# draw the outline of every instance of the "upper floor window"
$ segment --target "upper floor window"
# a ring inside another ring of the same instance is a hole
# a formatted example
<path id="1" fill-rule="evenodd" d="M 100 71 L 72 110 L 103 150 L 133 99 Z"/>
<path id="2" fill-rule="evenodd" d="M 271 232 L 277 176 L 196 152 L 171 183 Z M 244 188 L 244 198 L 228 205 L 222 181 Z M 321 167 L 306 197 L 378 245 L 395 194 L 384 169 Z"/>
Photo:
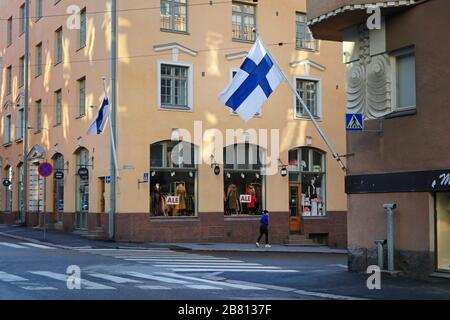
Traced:
<path id="1" fill-rule="evenodd" d="M 82 48 L 86 46 L 86 41 L 87 23 L 86 8 L 85 8 L 81 10 L 80 15 L 80 21 L 79 40 L 79 47 Z"/>
<path id="2" fill-rule="evenodd" d="M 12 92 L 12 66 L 9 66 L 6 70 L 6 95 L 10 95 Z"/>
<path id="3" fill-rule="evenodd" d="M 40 43 L 36 46 L 35 65 L 35 76 L 37 77 L 41 75 L 42 73 L 42 43 Z"/>
<path id="4" fill-rule="evenodd" d="M 13 21 L 11 16 L 7 21 L 7 46 L 13 45 L 12 44 L 12 35 Z"/>
<path id="5" fill-rule="evenodd" d="M 18 81 L 19 83 L 19 87 L 22 87 L 24 85 L 25 69 L 25 65 L 24 60 L 25 62 L 25 58 L 26 57 L 22 56 L 19 61 L 19 77 Z"/>
<path id="6" fill-rule="evenodd" d="M 192 86 L 192 78 L 190 66 L 178 65 L 160 64 L 160 107 L 163 108 L 172 109 L 191 110 L 191 99 L 190 94 Z"/>
<path id="7" fill-rule="evenodd" d="M 397 109 L 410 109 L 416 107 L 416 86 L 415 63 L 415 53 L 410 51 L 396 56 L 396 77 L 397 87 L 396 85 L 397 93 Z"/>
<path id="8" fill-rule="evenodd" d="M 187 32 L 187 0 L 161 0 L 160 7 L 160 25 L 161 29 L 166 30 L 183 32 Z"/>
<path id="9" fill-rule="evenodd" d="M 63 42 L 62 35 L 62 27 L 55 32 L 55 58 L 56 64 L 61 63 L 62 61 L 63 49 L 63 45 L 62 40 Z"/>
<path id="10" fill-rule="evenodd" d="M 25 126 L 24 117 L 24 110 L 23 108 L 19 108 L 17 114 L 17 121 L 16 136 L 16 140 L 19 140 L 23 138 L 24 136 L 25 129 L 24 124 Z"/>
<path id="11" fill-rule="evenodd" d="M 37 100 L 35 106 L 35 132 L 40 132 L 42 129 L 42 104 L 41 100 Z"/>
<path id="12" fill-rule="evenodd" d="M 318 46 L 317 45 L 317 40 L 314 39 L 312 33 L 309 28 L 307 24 L 307 19 L 306 14 L 302 13 L 296 13 L 296 49 L 304 49 L 316 51 Z"/>
<path id="13" fill-rule="evenodd" d="M 232 7 L 232 27 L 233 39 L 248 41 L 255 41 L 255 33 L 253 32 L 256 27 L 256 8 L 255 6 L 237 2 L 233 2 Z"/>
<path id="14" fill-rule="evenodd" d="M 60 125 L 62 122 L 62 92 L 63 91 L 59 90 L 55 92 L 55 125 Z"/>
<path id="15" fill-rule="evenodd" d="M 12 118 L 11 114 L 7 114 L 5 118 L 5 124 L 4 122 L 5 128 L 4 139 L 4 143 L 7 144 L 11 143 L 11 132 Z"/>
<path id="16" fill-rule="evenodd" d="M 319 81 L 315 80 L 303 79 L 296 79 L 296 87 L 301 97 L 311 113 L 315 117 L 320 117 L 319 103 L 320 101 L 320 89 Z M 295 117 L 299 118 L 304 117 L 309 117 L 308 113 L 298 99 L 296 99 Z"/>
<path id="17" fill-rule="evenodd" d="M 86 115 L 86 78 L 84 77 L 79 80 L 78 79 L 79 97 L 79 115 L 80 117 Z"/>
<path id="18" fill-rule="evenodd" d="M 26 22 L 25 15 L 25 4 L 23 4 L 20 8 L 20 13 L 19 11 L 20 19 L 20 26 L 19 30 L 20 34 L 23 34 L 25 31 Z"/>
<path id="19" fill-rule="evenodd" d="M 43 13 L 43 0 L 37 0 L 36 3 L 36 21 L 40 19 L 41 17 L 42 19 Z"/>

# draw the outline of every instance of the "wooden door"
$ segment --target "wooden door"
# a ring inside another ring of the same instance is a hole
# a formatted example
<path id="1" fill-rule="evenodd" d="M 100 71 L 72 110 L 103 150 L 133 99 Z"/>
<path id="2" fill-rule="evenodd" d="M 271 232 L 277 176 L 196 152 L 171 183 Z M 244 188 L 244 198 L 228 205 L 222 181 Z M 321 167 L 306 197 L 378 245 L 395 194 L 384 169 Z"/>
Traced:
<path id="1" fill-rule="evenodd" d="M 297 183 L 291 183 L 289 186 L 289 197 L 290 219 L 290 233 L 300 233 L 301 231 L 301 184 Z"/>

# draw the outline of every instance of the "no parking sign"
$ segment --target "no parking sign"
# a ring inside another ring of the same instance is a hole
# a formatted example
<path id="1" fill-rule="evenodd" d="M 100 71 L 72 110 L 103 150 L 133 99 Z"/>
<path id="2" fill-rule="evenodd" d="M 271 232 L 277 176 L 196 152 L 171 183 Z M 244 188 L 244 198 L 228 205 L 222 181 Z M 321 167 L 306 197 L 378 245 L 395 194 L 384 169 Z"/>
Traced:
<path id="1" fill-rule="evenodd" d="M 39 175 L 45 178 L 49 177 L 53 172 L 53 167 L 50 163 L 46 162 L 39 164 L 38 169 Z"/>

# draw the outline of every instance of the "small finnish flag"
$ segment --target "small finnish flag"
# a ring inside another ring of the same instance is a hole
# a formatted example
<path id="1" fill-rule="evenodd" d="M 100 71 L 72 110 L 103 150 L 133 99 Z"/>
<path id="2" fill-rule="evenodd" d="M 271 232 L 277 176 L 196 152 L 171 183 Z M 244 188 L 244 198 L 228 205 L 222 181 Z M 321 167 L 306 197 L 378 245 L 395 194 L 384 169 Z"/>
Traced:
<path id="1" fill-rule="evenodd" d="M 270 57 L 260 39 L 258 38 L 256 42 L 242 64 L 240 69 L 227 88 L 220 94 L 219 99 L 226 105 L 235 111 L 243 120 L 247 122 L 255 116 L 260 110 L 265 102 L 281 83 L 284 77 L 278 67 Z"/>
<path id="2" fill-rule="evenodd" d="M 88 135 L 97 135 L 101 134 L 105 126 L 105 125 L 110 113 L 109 102 L 107 97 L 105 97 L 96 117 L 92 123 L 91 124 L 88 130 Z"/>

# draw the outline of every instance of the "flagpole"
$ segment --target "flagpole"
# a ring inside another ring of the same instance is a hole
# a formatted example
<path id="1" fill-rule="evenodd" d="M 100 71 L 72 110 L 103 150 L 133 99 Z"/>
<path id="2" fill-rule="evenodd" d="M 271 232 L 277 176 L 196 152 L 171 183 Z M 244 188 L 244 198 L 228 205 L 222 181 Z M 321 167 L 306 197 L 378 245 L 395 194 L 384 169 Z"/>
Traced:
<path id="1" fill-rule="evenodd" d="M 117 177 L 119 177 L 118 163 L 117 158 L 116 150 L 115 141 L 114 137 L 111 123 L 111 119 L 109 119 L 110 135 L 112 152 L 113 154 L 114 165 L 116 170 Z M 102 77 L 104 88 L 104 96 L 107 97 L 108 97 L 107 92 L 107 88 L 106 77 L 104 76 Z M 109 107 L 111 111 L 111 106 L 109 102 L 108 108 Z"/>
<path id="2" fill-rule="evenodd" d="M 306 105 L 298 92 L 293 84 L 286 75 L 276 59 L 272 56 L 270 52 L 265 46 L 260 35 L 256 31 L 257 38 L 265 49 L 267 53 L 274 63 L 288 84 L 290 88 L 300 102 L 303 107 L 307 112 L 308 115 L 319 134 L 328 147 L 332 154 L 334 158 L 339 164 L 343 171 L 347 173 L 348 170 L 339 155 L 336 151 L 333 146 L 327 138 L 317 122 L 307 106 Z"/>

